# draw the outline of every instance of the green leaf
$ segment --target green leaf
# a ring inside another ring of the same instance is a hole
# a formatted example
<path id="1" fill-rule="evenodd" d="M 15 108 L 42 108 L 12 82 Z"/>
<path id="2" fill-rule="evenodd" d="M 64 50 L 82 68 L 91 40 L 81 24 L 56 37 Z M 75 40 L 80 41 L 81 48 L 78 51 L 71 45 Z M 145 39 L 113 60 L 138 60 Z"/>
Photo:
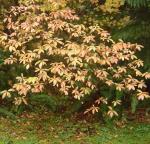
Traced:
<path id="1" fill-rule="evenodd" d="M 127 3 L 133 7 L 137 8 L 136 7 L 138 8 L 144 6 L 146 6 L 149 0 L 126 0 Z"/>

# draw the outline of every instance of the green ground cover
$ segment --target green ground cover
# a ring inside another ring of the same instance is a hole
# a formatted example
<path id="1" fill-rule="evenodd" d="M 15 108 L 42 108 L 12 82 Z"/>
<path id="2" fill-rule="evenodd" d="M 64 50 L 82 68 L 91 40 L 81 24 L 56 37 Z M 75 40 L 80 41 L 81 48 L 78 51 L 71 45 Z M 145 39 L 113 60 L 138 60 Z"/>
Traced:
<path id="1" fill-rule="evenodd" d="M 88 122 L 84 120 L 82 120 L 78 121 L 74 119 L 70 119 L 48 113 L 42 114 L 38 114 L 32 113 L 30 114 L 25 114 L 21 116 L 15 120 L 9 120 L 11 119 L 1 117 L 0 120 L 0 144 L 150 144 L 150 124 L 146 123 L 140 123 L 132 122 L 127 124 L 122 127 L 110 126 L 102 124 L 97 121 L 93 122 Z"/>

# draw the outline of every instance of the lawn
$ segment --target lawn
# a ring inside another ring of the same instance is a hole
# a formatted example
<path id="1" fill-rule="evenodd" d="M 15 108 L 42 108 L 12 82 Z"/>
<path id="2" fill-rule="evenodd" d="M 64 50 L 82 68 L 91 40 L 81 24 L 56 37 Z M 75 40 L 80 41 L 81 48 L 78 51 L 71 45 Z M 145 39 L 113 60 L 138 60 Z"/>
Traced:
<path id="1" fill-rule="evenodd" d="M 33 113 L 27 114 L 29 113 L 26 113 L 19 117 L 15 120 L 10 120 L 7 118 L 0 117 L 0 144 L 150 144 L 150 124 L 146 123 L 141 123 L 131 122 L 127 124 L 122 127 L 104 125 L 97 121 L 93 122 L 88 122 L 84 120 L 69 119 L 61 116 L 57 116 L 53 114 L 49 113 L 39 114 Z"/>

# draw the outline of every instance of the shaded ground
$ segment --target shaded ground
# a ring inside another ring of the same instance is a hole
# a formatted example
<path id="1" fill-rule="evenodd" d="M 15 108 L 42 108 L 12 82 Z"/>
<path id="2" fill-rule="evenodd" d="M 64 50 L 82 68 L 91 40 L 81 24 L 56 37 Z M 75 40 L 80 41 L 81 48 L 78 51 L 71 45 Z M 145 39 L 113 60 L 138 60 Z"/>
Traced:
<path id="1" fill-rule="evenodd" d="M 143 123 L 135 122 L 129 123 L 121 128 L 121 127 L 112 126 L 108 126 L 98 123 L 100 122 L 95 122 L 77 121 L 74 119 L 69 120 L 69 119 L 54 115 L 50 113 L 40 114 L 31 113 L 29 114 L 25 113 L 16 120 L 10 120 L 7 118 L 0 117 L 0 144 L 150 144 L 150 124 L 148 123 Z"/>

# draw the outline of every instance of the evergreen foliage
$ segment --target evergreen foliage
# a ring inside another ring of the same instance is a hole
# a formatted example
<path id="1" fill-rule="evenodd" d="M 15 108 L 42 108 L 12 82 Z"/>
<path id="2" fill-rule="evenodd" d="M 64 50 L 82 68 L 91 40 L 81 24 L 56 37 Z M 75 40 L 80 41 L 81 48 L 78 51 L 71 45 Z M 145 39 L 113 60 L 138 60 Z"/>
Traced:
<path id="1" fill-rule="evenodd" d="M 126 0 L 127 3 L 133 7 L 139 7 L 137 8 L 141 7 L 145 7 L 149 6 L 150 2 L 149 0 Z"/>

